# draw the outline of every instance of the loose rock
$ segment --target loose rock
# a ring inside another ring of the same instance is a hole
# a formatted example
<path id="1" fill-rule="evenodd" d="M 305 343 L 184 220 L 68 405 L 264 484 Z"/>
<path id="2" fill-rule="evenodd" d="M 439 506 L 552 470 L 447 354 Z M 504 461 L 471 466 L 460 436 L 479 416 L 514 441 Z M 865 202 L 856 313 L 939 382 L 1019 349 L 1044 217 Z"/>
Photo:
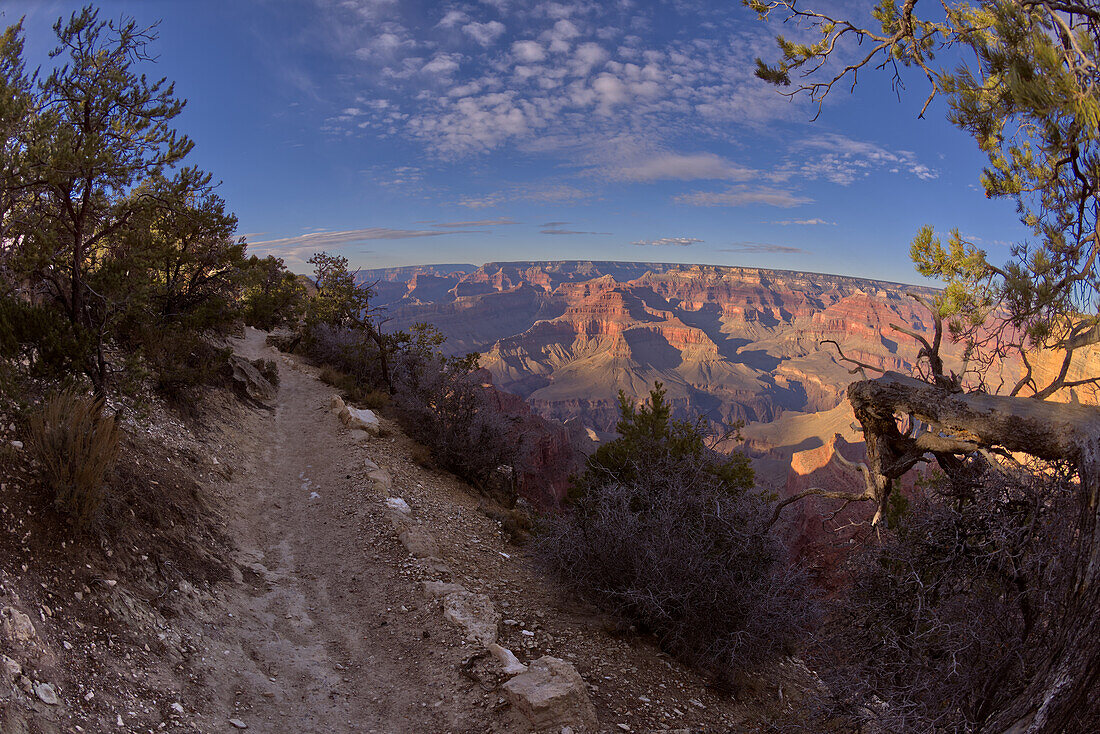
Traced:
<path id="1" fill-rule="evenodd" d="M 0 632 L 10 645 L 25 645 L 31 643 L 37 637 L 35 629 L 29 616 L 10 606 L 5 606 L 0 612 Z"/>
<path id="2" fill-rule="evenodd" d="M 596 712 L 585 689 L 584 681 L 573 665 L 563 660 L 549 656 L 544 656 L 530 664 L 528 672 L 518 675 L 505 683 L 502 687 L 512 705 L 537 729 L 568 726 L 581 730 L 594 731 L 599 727 Z"/>
<path id="3" fill-rule="evenodd" d="M 465 630 L 467 640 L 478 642 L 486 646 L 496 641 L 498 632 L 497 628 L 501 617 L 488 597 L 482 594 L 475 594 L 468 591 L 459 591 L 447 595 L 444 599 L 444 618 Z"/>
<path id="4" fill-rule="evenodd" d="M 46 683 L 39 683 L 34 688 L 36 696 L 44 703 L 51 706 L 58 705 L 60 701 L 52 684 Z"/>
<path id="5" fill-rule="evenodd" d="M 516 675 L 528 672 L 528 667 L 518 660 L 512 651 L 495 643 L 491 643 L 486 647 L 492 655 L 503 665 L 505 675 Z"/>

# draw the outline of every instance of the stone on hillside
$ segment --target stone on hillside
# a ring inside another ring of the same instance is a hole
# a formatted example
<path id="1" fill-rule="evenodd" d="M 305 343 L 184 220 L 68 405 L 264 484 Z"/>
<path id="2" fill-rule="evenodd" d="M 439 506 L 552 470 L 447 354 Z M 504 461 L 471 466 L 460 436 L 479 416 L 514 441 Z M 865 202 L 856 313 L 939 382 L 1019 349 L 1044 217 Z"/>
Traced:
<path id="1" fill-rule="evenodd" d="M 403 498 L 397 497 L 386 498 L 385 503 L 387 508 L 408 518 L 411 518 L 412 514 L 412 509 Z"/>
<path id="2" fill-rule="evenodd" d="M 444 618 L 465 630 L 467 640 L 481 643 L 486 646 L 496 641 L 501 615 L 497 612 L 488 596 L 463 590 L 449 594 L 444 599 Z"/>
<path id="3" fill-rule="evenodd" d="M 368 477 L 371 481 L 382 489 L 388 491 L 392 486 L 392 479 L 389 473 L 385 469 L 377 468 L 368 472 Z"/>
<path id="4" fill-rule="evenodd" d="M 345 408 L 345 403 L 339 395 L 333 395 L 330 400 L 330 410 L 339 416 Z"/>
<path id="5" fill-rule="evenodd" d="M 528 667 L 518 660 L 512 651 L 495 643 L 491 643 L 487 647 L 490 653 L 502 664 L 505 675 L 516 675 L 528 672 Z"/>
<path id="6" fill-rule="evenodd" d="M 34 688 L 35 693 L 42 702 L 48 705 L 58 705 L 60 701 L 52 684 L 46 683 L 39 683 Z"/>
<path id="7" fill-rule="evenodd" d="M 345 405 L 344 409 L 340 414 L 340 418 L 343 423 L 350 428 L 362 430 L 373 436 L 379 435 L 381 431 L 381 424 L 376 414 L 372 411 L 368 409 L 357 409 Z"/>
<path id="8" fill-rule="evenodd" d="M 424 581 L 421 585 L 423 593 L 432 598 L 444 597 L 452 593 L 466 591 L 465 587 L 460 584 L 435 581 Z"/>
<path id="9" fill-rule="evenodd" d="M 511 704 L 537 729 L 569 726 L 577 730 L 597 731 L 598 723 L 595 709 L 588 697 L 583 679 L 572 664 L 548 655 L 531 662 L 528 671 L 509 680 L 502 687 Z"/>
<path id="10" fill-rule="evenodd" d="M 407 525 L 401 529 L 398 535 L 400 541 L 415 558 L 430 558 L 438 556 L 438 548 L 431 534 L 424 527 L 417 525 Z"/>
<path id="11" fill-rule="evenodd" d="M 364 461 L 365 466 L 368 471 L 374 471 L 380 469 L 379 465 L 378 465 L 373 461 L 369 458 L 365 458 Z"/>
<path id="12" fill-rule="evenodd" d="M 36 632 L 29 616 L 10 606 L 5 606 L 0 612 L 0 632 L 11 646 L 30 644 L 36 637 Z"/>
<path id="13" fill-rule="evenodd" d="M 0 654 L 0 700 L 3 700 L 9 696 L 11 687 L 22 673 L 22 667 L 17 661 L 5 655 Z"/>
<path id="14" fill-rule="evenodd" d="M 232 369 L 232 378 L 237 388 L 251 399 L 258 401 L 269 399 L 275 392 L 275 388 L 263 375 L 255 365 L 239 355 L 234 354 L 229 356 L 229 363 Z"/>

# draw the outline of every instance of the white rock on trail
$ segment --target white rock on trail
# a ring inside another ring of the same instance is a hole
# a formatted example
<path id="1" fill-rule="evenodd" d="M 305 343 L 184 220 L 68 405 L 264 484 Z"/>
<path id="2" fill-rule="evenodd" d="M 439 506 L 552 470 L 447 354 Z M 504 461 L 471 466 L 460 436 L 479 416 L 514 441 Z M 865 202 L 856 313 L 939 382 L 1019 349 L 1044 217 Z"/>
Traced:
<path id="1" fill-rule="evenodd" d="M 496 641 L 501 615 L 497 612 L 488 596 L 465 591 L 449 593 L 444 599 L 444 618 L 465 630 L 467 640 L 481 643 L 486 646 Z"/>
<path id="2" fill-rule="evenodd" d="M 528 672 L 518 675 L 505 683 L 502 688 L 512 705 L 529 720 L 533 728 L 539 729 L 569 726 L 581 731 L 596 731 L 598 724 L 596 712 L 588 696 L 583 679 L 571 663 L 548 655 L 530 663 Z"/>
<path id="3" fill-rule="evenodd" d="M 412 509 L 403 498 L 397 497 L 385 499 L 385 503 L 388 508 L 411 518 L 412 514 Z"/>
<path id="4" fill-rule="evenodd" d="M 352 429 L 362 430 L 373 436 L 379 435 L 381 431 L 381 424 L 376 414 L 368 409 L 357 409 L 346 405 L 337 395 L 331 400 L 331 407 L 337 414 L 342 423 Z"/>
<path id="5" fill-rule="evenodd" d="M 511 650 L 503 647 L 496 643 L 491 643 L 486 647 L 492 655 L 502 664 L 505 675 L 515 675 L 528 672 L 528 667 L 518 660 Z"/>

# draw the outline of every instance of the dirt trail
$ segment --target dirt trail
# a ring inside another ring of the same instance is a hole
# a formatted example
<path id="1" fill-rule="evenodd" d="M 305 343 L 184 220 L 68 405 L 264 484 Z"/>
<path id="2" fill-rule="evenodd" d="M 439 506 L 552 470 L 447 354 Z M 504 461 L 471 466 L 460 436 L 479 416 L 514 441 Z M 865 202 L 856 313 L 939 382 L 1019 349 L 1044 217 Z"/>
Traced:
<path id="1" fill-rule="evenodd" d="M 201 711 L 199 725 L 203 731 L 232 731 L 234 718 L 258 732 L 477 732 L 513 730 L 504 712 L 496 710 L 498 700 L 457 672 L 468 652 L 435 610 L 416 594 L 415 582 L 408 574 L 408 555 L 396 542 L 381 510 L 379 493 L 363 477 L 364 458 L 370 455 L 370 443 L 358 442 L 327 409 L 333 390 L 268 347 L 261 332 L 249 329 L 236 351 L 249 358 L 275 359 L 279 362 L 281 383 L 271 413 L 258 412 L 241 438 L 235 475 L 228 489 L 228 531 L 239 546 L 242 579 L 225 598 L 225 617 L 209 621 L 204 632 L 206 653 L 195 660 L 199 689 L 191 692 Z"/>

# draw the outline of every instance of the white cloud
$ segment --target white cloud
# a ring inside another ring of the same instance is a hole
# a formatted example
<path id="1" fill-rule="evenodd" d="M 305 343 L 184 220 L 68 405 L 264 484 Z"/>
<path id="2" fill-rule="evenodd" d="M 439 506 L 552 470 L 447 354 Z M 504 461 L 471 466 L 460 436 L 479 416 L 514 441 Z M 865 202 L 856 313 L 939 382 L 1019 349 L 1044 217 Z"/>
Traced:
<path id="1" fill-rule="evenodd" d="M 756 171 L 735 164 L 722 157 L 712 153 L 679 154 L 675 153 L 660 153 L 636 163 L 616 168 L 605 169 L 603 173 L 606 177 L 615 180 L 639 182 L 649 182 L 661 180 L 722 180 L 745 181 L 757 175 Z"/>
<path id="2" fill-rule="evenodd" d="M 455 228 L 478 227 L 513 225 L 518 223 L 510 217 L 500 217 L 493 219 L 474 220 L 468 221 L 442 222 L 432 223 L 431 226 L 437 228 Z"/>
<path id="3" fill-rule="evenodd" d="M 753 188 L 743 187 L 733 187 L 721 192 L 704 192 L 698 191 L 679 195 L 673 198 L 675 203 L 699 206 L 725 206 L 730 207 L 754 205 L 759 204 L 786 208 L 813 202 L 810 198 L 797 195 L 792 192 L 768 187 Z"/>
<path id="4" fill-rule="evenodd" d="M 320 249 L 329 248 L 337 248 L 372 240 L 397 240 L 414 238 L 439 236 L 460 233 L 456 231 L 414 230 L 383 228 L 366 228 L 362 229 L 328 232 L 314 232 L 297 236 L 250 243 L 253 249 L 262 249 L 266 251 L 307 246 Z"/>
<path id="5" fill-rule="evenodd" d="M 421 71 L 443 77 L 449 77 L 459 70 L 460 66 L 461 55 L 456 53 L 440 53 L 435 56 L 427 63 L 422 67 Z"/>
<path id="6" fill-rule="evenodd" d="M 518 61 L 525 63 L 536 63 L 545 60 L 546 56 L 546 52 L 542 45 L 536 41 L 528 40 L 518 41 L 512 44 L 512 52 Z"/>
<path id="7" fill-rule="evenodd" d="M 666 237 L 653 240 L 641 240 L 632 242 L 631 245 L 642 246 L 674 246 L 683 247 L 703 242 L 704 240 L 692 237 Z"/>
<path id="8" fill-rule="evenodd" d="M 466 13 L 460 10 L 456 10 L 452 9 L 447 11 L 438 24 L 442 28 L 452 28 L 468 21 L 469 17 Z"/>
<path id="9" fill-rule="evenodd" d="M 800 142 L 797 147 L 814 151 L 824 151 L 815 156 L 804 158 L 795 163 L 789 163 L 776 172 L 781 176 L 788 176 L 793 172 L 810 179 L 823 179 L 839 185 L 847 186 L 877 170 L 884 170 L 891 173 L 906 172 L 922 180 L 931 180 L 938 177 L 938 172 L 917 160 L 916 153 L 904 150 L 892 151 L 877 144 L 865 141 L 858 141 L 839 134 L 827 134 L 814 136 Z"/>
<path id="10" fill-rule="evenodd" d="M 466 196 L 457 201 L 458 205 L 474 209 L 488 208 L 514 201 L 526 201 L 550 204 L 572 204 L 593 198 L 591 193 L 567 184 L 548 183 L 550 184 L 532 184 L 518 185 L 481 195 Z M 565 221 L 557 224 L 567 224 Z"/>
<path id="11" fill-rule="evenodd" d="M 486 47 L 492 44 L 498 37 L 504 33 L 506 29 L 504 25 L 498 21 L 490 21 L 485 23 L 477 22 L 473 22 L 462 26 L 462 30 L 479 44 Z"/>
<path id="12" fill-rule="evenodd" d="M 571 65 L 571 72 L 578 76 L 583 76 L 588 74 L 590 70 L 601 65 L 610 58 L 610 54 L 602 47 L 598 43 L 588 42 L 578 46 L 574 53 L 573 63 Z"/>
<path id="13" fill-rule="evenodd" d="M 724 248 L 719 248 L 719 252 L 748 253 L 791 254 L 804 253 L 808 251 L 800 248 L 769 243 L 743 241 L 732 243 L 732 247 Z"/>
<path id="14" fill-rule="evenodd" d="M 803 219 L 781 220 L 773 222 L 771 223 L 784 226 L 797 225 L 821 225 L 836 226 L 836 222 L 829 221 L 819 218 L 811 218 L 807 219 Z"/>

